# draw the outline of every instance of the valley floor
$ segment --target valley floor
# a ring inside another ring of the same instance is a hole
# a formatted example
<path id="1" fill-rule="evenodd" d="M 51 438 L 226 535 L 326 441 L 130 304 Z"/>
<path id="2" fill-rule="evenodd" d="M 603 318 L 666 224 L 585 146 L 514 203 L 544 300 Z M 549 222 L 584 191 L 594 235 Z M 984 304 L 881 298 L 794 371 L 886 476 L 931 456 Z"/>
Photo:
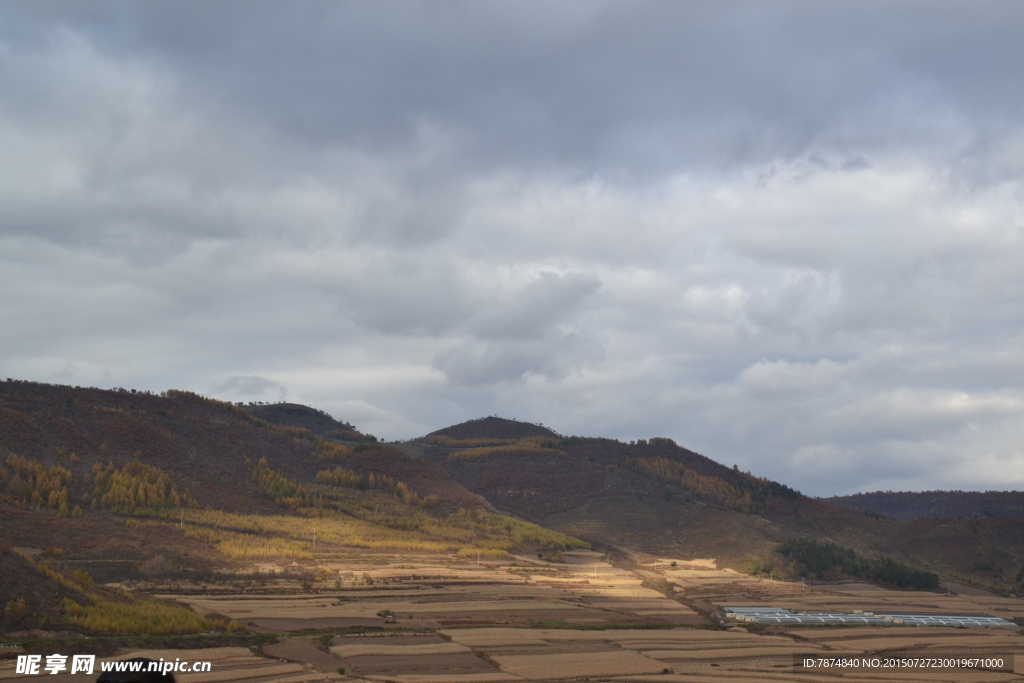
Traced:
<path id="1" fill-rule="evenodd" d="M 984 614 L 1012 619 L 1024 617 L 1024 600 L 987 596 L 866 590 L 863 585 L 806 587 L 715 569 L 713 563 L 666 558 L 626 567 L 612 566 L 594 552 L 566 552 L 564 562 L 550 563 L 530 557 L 496 560 L 346 550 L 324 553 L 304 564 L 263 563 L 204 584 L 165 580 L 133 585 L 188 605 L 201 614 L 216 613 L 230 618 L 251 632 L 276 636 L 276 641 L 258 648 L 226 647 L 197 650 L 130 650 L 118 655 L 213 661 L 212 674 L 179 674 L 178 683 L 298 683 L 351 680 L 409 683 L 483 683 L 509 681 L 653 681 L 701 683 L 744 683 L 750 681 L 844 681 L 1024 681 L 1012 668 L 1015 653 L 1021 656 L 1017 671 L 1024 672 L 1024 638 L 1019 630 L 897 627 L 739 627 L 722 621 L 721 606 L 777 606 L 799 611 L 847 611 Z M 1010 671 L 809 672 L 793 668 L 794 656 L 933 656 L 951 654 L 1009 657 Z M 38 678 L 16 675 L 13 660 L 0 660 L 0 680 L 22 683 Z M 53 683 L 83 683 L 84 676 L 46 676 Z"/>

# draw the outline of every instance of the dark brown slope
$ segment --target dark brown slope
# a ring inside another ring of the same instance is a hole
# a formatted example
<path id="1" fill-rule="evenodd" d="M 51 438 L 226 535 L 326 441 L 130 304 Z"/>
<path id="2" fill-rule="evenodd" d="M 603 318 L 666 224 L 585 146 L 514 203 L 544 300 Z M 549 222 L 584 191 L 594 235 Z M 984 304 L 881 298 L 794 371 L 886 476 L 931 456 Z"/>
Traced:
<path id="1" fill-rule="evenodd" d="M 608 495 L 663 496 L 668 483 L 637 471 L 629 462 L 661 459 L 672 460 L 701 475 L 734 485 L 750 481 L 749 475 L 723 466 L 703 456 L 678 446 L 669 439 L 655 439 L 638 443 L 625 443 L 608 439 L 571 437 L 558 438 L 548 448 L 529 455 L 507 455 L 498 450 L 494 456 L 468 459 L 457 457 L 462 449 L 437 447 L 425 451 L 425 457 L 443 465 L 454 478 L 471 490 L 482 495 L 498 507 L 535 521 L 580 505 L 589 498 Z M 696 499 L 696 496 L 677 491 L 680 500 Z M 780 493 L 796 494 L 785 487 L 778 487 Z"/>
<path id="2" fill-rule="evenodd" d="M 549 437 L 558 438 L 558 434 L 542 425 L 505 419 L 491 416 L 472 420 L 435 431 L 426 436 L 431 437 L 443 436 L 455 439 L 516 439 L 532 437 Z"/>
<path id="3" fill-rule="evenodd" d="M 364 475 L 372 473 L 386 474 L 396 480 L 407 483 L 420 496 L 435 496 L 451 505 L 462 507 L 473 507 L 480 506 L 494 510 L 491 504 L 485 499 L 469 490 L 454 480 L 444 469 L 429 461 L 413 457 L 395 448 L 383 447 L 356 452 L 342 463 L 348 469 Z"/>
<path id="4" fill-rule="evenodd" d="M 249 413 L 272 424 L 295 427 L 308 430 L 318 437 L 330 436 L 345 440 L 361 441 L 368 440 L 376 440 L 359 433 L 355 427 L 346 422 L 340 422 L 325 412 L 304 405 L 291 403 L 280 403 L 276 404 L 253 404 L 241 406 Z"/>
<path id="5" fill-rule="evenodd" d="M 965 518 L 985 516 L 995 516 L 1024 518 L 1024 491 L 992 491 L 982 492 L 960 491 L 890 492 L 880 491 L 821 499 L 826 503 L 858 510 L 867 513 L 879 514 L 901 521 L 907 521 L 921 517 L 928 518 L 946 517 Z"/>

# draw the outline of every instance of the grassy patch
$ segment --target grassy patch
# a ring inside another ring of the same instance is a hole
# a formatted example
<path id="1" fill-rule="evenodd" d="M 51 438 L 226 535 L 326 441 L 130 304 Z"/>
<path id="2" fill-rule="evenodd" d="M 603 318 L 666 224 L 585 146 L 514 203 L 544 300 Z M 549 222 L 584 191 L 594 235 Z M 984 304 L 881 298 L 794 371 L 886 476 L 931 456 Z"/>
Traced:
<path id="1" fill-rule="evenodd" d="M 531 523 L 477 509 L 463 509 L 443 517 L 432 516 L 416 505 L 408 504 L 388 492 L 338 489 L 339 502 L 348 502 L 353 516 L 322 508 L 301 508 L 296 515 L 248 515 L 209 510 L 185 510 L 183 514 L 187 536 L 210 543 L 227 556 L 238 559 L 251 559 L 277 557 L 308 559 L 313 557 L 312 535 L 315 528 L 318 543 L 365 549 L 434 552 L 453 552 L 468 558 L 483 557 L 500 558 L 525 546 L 556 551 L 561 549 L 588 547 L 583 541 Z"/>
<path id="2" fill-rule="evenodd" d="M 448 457 L 448 461 L 453 463 L 478 460 L 501 456 L 512 457 L 567 456 L 566 452 L 560 449 L 560 440 L 544 437 L 529 437 L 501 445 L 470 448 L 453 452 Z"/>
<path id="3" fill-rule="evenodd" d="M 65 618 L 69 625 L 89 632 L 121 635 L 140 634 L 155 635 L 182 634 L 213 630 L 217 625 L 186 608 L 168 605 L 152 600 L 134 600 L 124 603 L 100 599 L 84 605 L 66 598 L 63 602 Z"/>

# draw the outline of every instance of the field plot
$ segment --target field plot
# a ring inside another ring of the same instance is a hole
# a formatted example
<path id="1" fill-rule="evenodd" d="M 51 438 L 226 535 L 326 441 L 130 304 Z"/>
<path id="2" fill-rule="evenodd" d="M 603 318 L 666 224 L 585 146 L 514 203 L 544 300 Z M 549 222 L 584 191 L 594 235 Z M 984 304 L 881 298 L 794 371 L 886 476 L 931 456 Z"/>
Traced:
<path id="1" fill-rule="evenodd" d="M 294 563 L 288 569 L 305 571 L 319 580 L 306 586 L 317 592 L 302 592 L 301 582 L 282 578 L 272 568 L 259 586 L 233 590 L 221 585 L 214 594 L 210 586 L 164 586 L 184 592 L 164 592 L 161 596 L 187 604 L 200 614 L 219 613 L 253 630 L 277 632 L 312 628 L 377 627 L 389 624 L 409 628 L 490 625 L 538 626 L 557 622 L 569 625 L 617 625 L 702 623 L 706 620 L 684 604 L 643 586 L 636 575 L 602 561 L 597 553 L 565 553 L 569 562 L 553 564 L 519 556 L 511 561 L 485 560 L 474 562 L 449 556 L 357 555 L 340 562 L 322 558 L 305 566 Z"/>
<path id="2" fill-rule="evenodd" d="M 330 651 L 344 660 L 346 669 L 356 675 L 374 679 L 402 681 L 408 683 L 415 681 L 447 680 L 468 682 L 473 681 L 497 681 L 518 679 L 503 672 L 491 662 L 479 657 L 470 647 L 446 640 L 435 634 L 412 635 L 338 636 L 333 639 Z"/>
<path id="3" fill-rule="evenodd" d="M 582 551 L 564 553 L 566 565 L 555 578 L 542 575 L 535 576 L 535 583 L 560 587 L 580 600 L 585 605 L 642 618 L 678 624 L 707 623 L 704 619 L 689 607 L 654 590 L 643 586 L 641 580 L 633 573 L 602 561 L 597 553 Z"/>
<path id="4" fill-rule="evenodd" d="M 569 652 L 549 654 L 496 655 L 492 657 L 504 671 L 531 680 L 542 680 L 590 677 L 606 677 L 661 672 L 664 668 L 661 664 L 637 653 L 619 650 L 606 652 L 588 652 L 583 656 L 577 652 Z"/>

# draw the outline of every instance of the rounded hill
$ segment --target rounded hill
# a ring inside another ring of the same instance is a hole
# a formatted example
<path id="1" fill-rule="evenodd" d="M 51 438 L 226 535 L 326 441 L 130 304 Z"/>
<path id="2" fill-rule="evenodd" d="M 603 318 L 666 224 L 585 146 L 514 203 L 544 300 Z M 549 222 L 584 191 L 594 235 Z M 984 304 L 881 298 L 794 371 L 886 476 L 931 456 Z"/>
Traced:
<path id="1" fill-rule="evenodd" d="M 427 437 L 442 436 L 454 439 L 518 439 L 530 437 L 559 437 L 557 433 L 541 425 L 489 416 L 447 427 L 430 433 Z"/>
<path id="2" fill-rule="evenodd" d="M 242 406 L 246 411 L 255 416 L 273 424 L 307 429 L 318 437 L 334 431 L 356 431 L 352 425 L 338 421 L 325 412 L 304 405 L 291 403 L 279 403 L 275 404 L 262 404 Z"/>

